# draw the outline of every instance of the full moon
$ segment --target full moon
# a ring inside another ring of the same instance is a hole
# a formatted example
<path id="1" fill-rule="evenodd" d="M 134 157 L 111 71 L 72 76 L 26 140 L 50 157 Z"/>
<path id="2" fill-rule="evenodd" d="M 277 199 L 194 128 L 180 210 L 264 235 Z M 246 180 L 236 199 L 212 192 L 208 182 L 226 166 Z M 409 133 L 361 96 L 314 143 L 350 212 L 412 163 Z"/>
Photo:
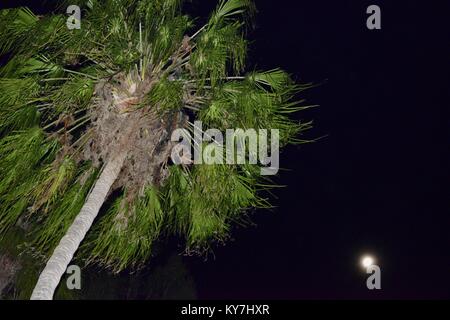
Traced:
<path id="1" fill-rule="evenodd" d="M 361 262 L 363 266 L 363 267 L 367 268 L 372 265 L 373 265 L 374 261 L 374 258 L 370 256 L 364 256 L 363 258 L 362 256 Z"/>

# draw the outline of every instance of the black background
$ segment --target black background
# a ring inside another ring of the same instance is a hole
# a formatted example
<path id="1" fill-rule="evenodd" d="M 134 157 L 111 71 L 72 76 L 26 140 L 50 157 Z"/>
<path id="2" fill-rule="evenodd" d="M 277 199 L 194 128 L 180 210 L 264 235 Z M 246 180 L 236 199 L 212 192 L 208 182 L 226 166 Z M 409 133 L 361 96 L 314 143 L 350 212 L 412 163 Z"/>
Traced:
<path id="1" fill-rule="evenodd" d="M 255 20 L 255 29 L 248 33 L 252 42 L 249 60 L 250 69 L 271 69 L 280 66 L 300 82 L 326 83 L 302 94 L 312 104 L 320 104 L 319 108 L 300 113 L 299 119 L 314 120 L 314 128 L 303 136 L 310 139 L 327 136 L 312 144 L 288 147 L 281 155 L 281 166 L 287 169 L 275 181 L 288 187 L 275 190 L 274 209 L 255 212 L 253 219 L 258 226 L 233 230 L 233 240 L 223 247 L 217 247 L 207 261 L 197 257 L 184 258 L 195 280 L 199 299 L 394 299 L 450 298 L 449 206 L 447 157 L 449 121 L 445 111 L 448 107 L 449 64 L 450 16 L 448 1 L 410 1 L 256 0 L 258 11 Z M 374 254 L 382 272 L 381 290 L 368 291 L 365 284 L 366 275 L 358 260 L 365 253 Z M 366 29 L 366 8 L 372 4 L 380 5 L 382 14 L 382 30 Z M 196 0 L 186 8 L 194 15 L 207 16 L 216 2 Z M 38 9 L 38 1 L 33 1 L 31 8 Z M 51 4 L 40 8 L 45 12 Z M 14 6 L 25 2 L 15 1 Z"/>

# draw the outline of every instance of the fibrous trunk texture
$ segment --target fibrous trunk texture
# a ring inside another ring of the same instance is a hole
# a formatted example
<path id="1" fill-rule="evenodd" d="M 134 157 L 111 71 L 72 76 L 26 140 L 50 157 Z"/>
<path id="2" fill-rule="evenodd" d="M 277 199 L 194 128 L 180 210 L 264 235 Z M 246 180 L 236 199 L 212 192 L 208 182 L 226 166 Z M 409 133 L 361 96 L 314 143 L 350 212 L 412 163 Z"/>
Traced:
<path id="1" fill-rule="evenodd" d="M 2 299 L 2 296 L 3 290 L 7 288 L 14 280 L 16 273 L 21 267 L 18 260 L 14 258 L 8 254 L 4 254 L 0 253 L 0 299 Z"/>

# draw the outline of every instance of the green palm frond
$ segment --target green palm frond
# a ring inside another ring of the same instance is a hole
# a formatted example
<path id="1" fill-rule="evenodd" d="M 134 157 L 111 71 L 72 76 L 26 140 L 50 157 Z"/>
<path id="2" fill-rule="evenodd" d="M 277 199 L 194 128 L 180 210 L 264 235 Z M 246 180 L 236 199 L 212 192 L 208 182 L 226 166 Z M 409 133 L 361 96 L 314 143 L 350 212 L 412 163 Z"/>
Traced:
<path id="1" fill-rule="evenodd" d="M 0 54 L 3 54 L 9 51 L 14 51 L 21 43 L 21 39 L 25 37 L 31 30 L 38 20 L 38 18 L 27 8 L 19 8 L 15 9 L 10 9 L 2 10 L 0 14 L 0 30 L 2 30 L 0 37 Z"/>
<path id="2" fill-rule="evenodd" d="M 68 185 L 68 181 L 63 181 L 67 174 L 66 172 L 58 172 L 51 182 L 53 186 L 53 192 L 49 193 L 46 189 L 41 188 L 46 186 L 42 183 L 39 189 L 35 189 L 34 192 L 39 192 L 44 193 L 47 198 L 50 195 L 55 195 L 60 188 L 60 184 L 64 184 L 65 193 L 54 199 L 54 203 L 50 206 L 51 210 L 47 210 L 47 212 L 36 219 L 42 222 L 41 227 L 35 229 L 31 238 L 29 245 L 36 251 L 42 254 L 50 254 L 59 241 L 64 235 L 83 205 L 86 197 L 97 176 L 97 171 L 88 164 L 79 168 L 75 174 L 78 177 L 75 182 Z M 70 176 L 74 173 L 72 164 L 69 163 L 70 169 Z M 41 198 L 35 196 L 36 201 L 42 202 Z M 37 209 L 36 203 L 33 210 Z"/>
<path id="3" fill-rule="evenodd" d="M 117 272 L 122 270 L 128 266 L 138 266 L 145 262 L 151 255 L 154 241 L 157 239 L 162 228 L 164 214 L 162 210 L 160 192 L 153 187 L 149 187 L 145 191 L 143 195 L 133 203 L 129 203 L 126 196 L 126 191 L 123 197 L 118 198 L 112 208 L 107 215 L 103 217 L 96 227 L 97 236 L 86 243 L 85 247 L 82 248 L 90 257 L 89 261 L 94 261 Z"/>
<path id="4" fill-rule="evenodd" d="M 215 11 L 212 15 L 208 24 L 208 27 L 215 27 L 219 25 L 227 22 L 230 18 L 235 18 L 235 16 L 240 15 L 247 13 L 251 13 L 254 6 L 252 1 L 248 0 L 232 0 L 224 1 L 226 0 L 221 0 L 219 5 Z"/>

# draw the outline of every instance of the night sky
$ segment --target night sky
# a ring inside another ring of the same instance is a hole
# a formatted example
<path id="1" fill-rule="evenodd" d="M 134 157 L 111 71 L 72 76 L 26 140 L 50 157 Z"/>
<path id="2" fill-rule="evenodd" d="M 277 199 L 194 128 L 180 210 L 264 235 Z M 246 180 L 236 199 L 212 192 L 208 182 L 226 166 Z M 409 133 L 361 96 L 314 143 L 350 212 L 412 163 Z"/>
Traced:
<path id="1" fill-rule="evenodd" d="M 288 72 L 299 82 L 313 82 L 321 85 L 301 94 L 311 104 L 320 104 L 319 108 L 297 114 L 299 119 L 314 120 L 314 128 L 303 135 L 308 139 L 323 138 L 312 144 L 287 147 L 281 155 L 280 165 L 284 168 L 275 182 L 288 187 L 274 190 L 273 210 L 257 210 L 251 217 L 257 226 L 233 229 L 232 240 L 224 246 L 217 246 L 206 262 L 200 257 L 184 257 L 196 284 L 198 299 L 228 298 L 235 299 L 333 299 L 450 298 L 450 230 L 448 185 L 449 175 L 447 158 L 449 118 L 444 114 L 449 104 L 448 96 L 450 28 L 448 24 L 450 12 L 448 1 L 409 1 L 257 0 L 257 12 L 254 30 L 249 31 L 250 46 L 249 69 L 269 69 L 280 67 Z M 360 264 L 362 254 L 372 254 L 381 269 L 381 290 L 369 291 L 366 287 L 367 274 Z M 380 5 L 382 14 L 382 30 L 366 29 L 366 8 L 372 4 Z M 205 16 L 216 4 L 212 1 L 195 0 L 188 8 L 192 14 Z"/>

